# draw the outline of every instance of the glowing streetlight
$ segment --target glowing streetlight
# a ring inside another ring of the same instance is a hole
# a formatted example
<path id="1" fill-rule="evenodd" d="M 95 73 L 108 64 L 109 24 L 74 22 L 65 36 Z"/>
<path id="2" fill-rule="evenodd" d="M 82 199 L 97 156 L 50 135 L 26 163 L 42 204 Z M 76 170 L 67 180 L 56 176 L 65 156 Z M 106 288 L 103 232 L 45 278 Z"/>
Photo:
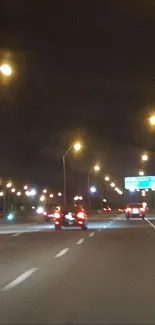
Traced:
<path id="1" fill-rule="evenodd" d="M 75 151 L 79 151 L 81 148 L 81 144 L 78 142 L 73 145 Z"/>
<path id="2" fill-rule="evenodd" d="M 7 188 L 10 188 L 12 185 L 11 181 L 10 183 L 9 181 L 6 185 Z"/>
<path id="3" fill-rule="evenodd" d="M 129 188 L 130 193 L 131 192 L 135 192 L 135 188 Z"/>
<path id="4" fill-rule="evenodd" d="M 105 178 L 105 181 L 109 181 L 110 179 L 107 175 Z"/>
<path id="5" fill-rule="evenodd" d="M 12 74 L 12 70 L 10 66 L 8 64 L 4 64 L 0 66 L 0 70 L 3 75 L 8 76 Z"/>
<path id="6" fill-rule="evenodd" d="M 98 172 L 99 170 L 100 172 L 100 166 L 99 165 L 95 165 L 94 167 L 94 171 Z"/>
<path id="7" fill-rule="evenodd" d="M 155 115 L 154 115 L 150 117 L 149 121 L 151 125 L 155 125 Z"/>
<path id="8" fill-rule="evenodd" d="M 139 171 L 139 175 L 142 176 L 144 176 L 144 171 L 140 170 L 142 171 Z"/>
<path id="9" fill-rule="evenodd" d="M 55 197 L 54 196 L 52 193 L 48 196 L 51 198 Z"/>
<path id="10" fill-rule="evenodd" d="M 26 190 L 28 191 L 25 192 L 26 196 L 30 196 L 30 191 Z"/>
<path id="11" fill-rule="evenodd" d="M 59 191 L 58 196 L 61 197 L 62 195 L 61 191 L 60 193 Z"/>
<path id="12" fill-rule="evenodd" d="M 0 195 L 1 198 L 4 194 L 1 190 Z"/>
<path id="13" fill-rule="evenodd" d="M 47 193 L 47 189 L 44 189 L 43 192 L 44 193 L 46 194 Z"/>
<path id="14" fill-rule="evenodd" d="M 30 196 L 35 196 L 36 194 L 36 190 L 34 189 L 33 188 L 30 192 Z"/>
<path id="15" fill-rule="evenodd" d="M 143 154 L 141 157 L 142 161 L 148 161 L 148 155 L 147 154 Z"/>
<path id="16" fill-rule="evenodd" d="M 107 202 L 107 200 L 105 199 L 103 199 L 103 202 Z"/>
<path id="17" fill-rule="evenodd" d="M 43 202 L 45 201 L 45 196 L 43 194 L 40 198 L 40 201 Z"/>
<path id="18" fill-rule="evenodd" d="M 115 183 L 111 183 L 110 186 L 114 188 L 115 187 Z"/>
<path id="19" fill-rule="evenodd" d="M 21 196 L 21 192 L 19 190 L 17 193 L 17 196 Z"/>
<path id="20" fill-rule="evenodd" d="M 24 190 L 28 190 L 28 186 L 26 184 L 24 187 Z"/>
<path id="21" fill-rule="evenodd" d="M 12 188 L 11 191 L 13 193 L 15 193 L 16 189 L 15 191 L 15 188 Z"/>
<path id="22" fill-rule="evenodd" d="M 90 188 L 90 192 L 93 193 L 97 192 L 96 191 L 96 187 L 95 186 L 91 186 Z"/>
<path id="23" fill-rule="evenodd" d="M 88 188 L 88 200 L 89 212 L 91 209 L 91 201 L 90 192 L 94 193 L 91 191 L 90 184 L 90 176 L 92 172 L 99 172 L 100 170 L 100 166 L 98 163 L 94 165 L 89 172 L 88 175 L 87 181 L 88 185 L 87 184 Z M 94 188 L 93 186 L 92 188 Z"/>
<path id="24" fill-rule="evenodd" d="M 42 207 L 38 207 L 36 211 L 38 214 L 42 214 L 44 210 L 44 208 Z"/>
<path id="25" fill-rule="evenodd" d="M 76 202 L 78 200 L 78 196 L 75 196 L 74 199 Z"/>
<path id="26" fill-rule="evenodd" d="M 80 142 L 75 142 L 77 143 L 72 144 L 65 153 L 65 155 L 64 153 L 62 157 L 63 161 L 63 175 L 64 187 L 64 191 L 63 195 L 64 199 L 64 206 L 66 206 L 66 159 L 65 159 L 67 155 L 73 147 L 76 152 L 79 151 L 80 151 L 81 147 L 82 147 Z"/>

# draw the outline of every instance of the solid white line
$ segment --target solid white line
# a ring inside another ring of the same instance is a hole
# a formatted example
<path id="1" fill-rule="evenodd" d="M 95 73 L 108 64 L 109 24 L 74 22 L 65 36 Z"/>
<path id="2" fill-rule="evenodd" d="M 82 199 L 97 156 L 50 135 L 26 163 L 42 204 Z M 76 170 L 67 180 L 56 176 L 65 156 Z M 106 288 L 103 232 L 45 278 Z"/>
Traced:
<path id="1" fill-rule="evenodd" d="M 22 232 L 18 232 L 20 233 L 16 233 L 11 236 L 14 237 L 18 236 L 22 234 Z"/>
<path id="2" fill-rule="evenodd" d="M 55 256 L 53 257 L 58 258 L 62 256 L 68 252 L 69 248 L 66 248 L 62 250 Z"/>
<path id="3" fill-rule="evenodd" d="M 150 225 L 152 227 L 155 229 L 155 225 L 151 222 L 150 223 L 150 219 L 149 221 L 145 216 L 145 221 L 147 221 Z"/>
<path id="4" fill-rule="evenodd" d="M 36 271 L 39 269 L 37 268 L 32 268 L 27 271 L 23 273 L 18 277 L 14 280 L 2 288 L 1 291 L 7 291 L 11 289 L 25 280 L 29 277 Z"/>
<path id="5" fill-rule="evenodd" d="M 94 236 L 95 233 L 93 232 L 89 234 L 89 238 L 90 237 Z"/>
<path id="6" fill-rule="evenodd" d="M 75 244 L 78 245 L 79 245 L 83 243 L 84 242 L 84 238 L 82 238 Z"/>

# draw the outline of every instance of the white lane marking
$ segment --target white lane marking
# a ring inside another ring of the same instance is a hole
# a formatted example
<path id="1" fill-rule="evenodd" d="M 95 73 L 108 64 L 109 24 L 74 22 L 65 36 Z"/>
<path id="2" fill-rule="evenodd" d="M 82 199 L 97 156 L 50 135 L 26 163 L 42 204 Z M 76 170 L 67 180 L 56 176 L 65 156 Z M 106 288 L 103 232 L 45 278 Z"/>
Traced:
<path id="1" fill-rule="evenodd" d="M 96 233 L 92 232 L 89 234 L 89 237 L 95 236 L 93 235 Z"/>
<path id="2" fill-rule="evenodd" d="M 146 221 L 150 224 L 151 228 L 152 226 L 155 230 L 155 226 L 151 221 L 150 223 L 150 219 L 149 221 L 146 217 L 145 220 Z"/>
<path id="3" fill-rule="evenodd" d="M 36 271 L 39 269 L 37 268 L 32 268 L 27 271 L 23 273 L 18 277 L 16 279 L 9 283 L 0 290 L 1 291 L 7 291 L 11 289 L 19 284 L 25 280 L 29 277 Z"/>
<path id="4" fill-rule="evenodd" d="M 62 250 L 55 256 L 53 257 L 58 258 L 62 256 L 68 252 L 69 248 L 66 248 Z"/>
<path id="5" fill-rule="evenodd" d="M 84 242 L 84 238 L 81 238 L 80 240 L 76 242 L 76 245 L 79 245 L 83 243 Z"/>
<path id="6" fill-rule="evenodd" d="M 22 234 L 22 232 L 18 232 L 20 233 L 16 233 L 11 236 L 14 237 L 18 236 Z"/>

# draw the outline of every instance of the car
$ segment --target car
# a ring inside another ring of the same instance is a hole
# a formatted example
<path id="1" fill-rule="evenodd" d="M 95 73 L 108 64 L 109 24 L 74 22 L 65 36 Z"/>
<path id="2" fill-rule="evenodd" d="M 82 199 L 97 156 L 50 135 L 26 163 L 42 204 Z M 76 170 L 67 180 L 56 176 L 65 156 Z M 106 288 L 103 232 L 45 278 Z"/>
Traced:
<path id="1" fill-rule="evenodd" d="M 77 207 L 67 209 L 55 210 L 53 218 L 54 225 L 56 230 L 61 229 L 62 225 L 63 227 L 76 226 L 81 228 L 84 230 L 88 229 L 87 228 L 87 214 L 85 210 L 84 210 L 82 206 L 75 206 Z"/>
<path id="2" fill-rule="evenodd" d="M 143 204 L 141 203 L 131 203 L 127 205 L 125 210 L 125 214 L 127 219 L 128 220 L 133 217 L 139 217 L 143 219 L 145 218 L 146 210 L 143 206 Z"/>
<path id="3" fill-rule="evenodd" d="M 103 209 L 103 212 L 111 212 L 112 210 L 109 206 L 105 206 Z"/>

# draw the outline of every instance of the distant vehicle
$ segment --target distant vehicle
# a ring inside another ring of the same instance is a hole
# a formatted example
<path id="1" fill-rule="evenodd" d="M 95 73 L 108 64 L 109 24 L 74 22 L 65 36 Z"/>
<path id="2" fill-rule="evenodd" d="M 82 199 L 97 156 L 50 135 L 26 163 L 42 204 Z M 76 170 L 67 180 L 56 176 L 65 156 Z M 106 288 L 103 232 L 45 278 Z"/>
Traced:
<path id="1" fill-rule="evenodd" d="M 55 227 L 56 231 L 57 229 L 61 229 L 62 226 L 66 227 L 71 226 L 76 226 L 80 227 L 84 230 L 88 229 L 87 228 L 87 216 L 86 212 L 83 208 L 82 206 L 76 206 L 71 209 L 67 209 L 63 210 L 63 209 L 54 212 L 53 220 Z"/>
<path id="2" fill-rule="evenodd" d="M 118 212 L 124 212 L 124 208 L 118 208 Z"/>
<path id="3" fill-rule="evenodd" d="M 128 220 L 133 217 L 139 217 L 143 219 L 145 218 L 146 210 L 143 206 L 143 204 L 141 203 L 130 203 L 132 204 L 128 204 L 126 207 L 125 212 L 126 217 Z"/>
<path id="4" fill-rule="evenodd" d="M 103 211 L 106 212 L 111 212 L 113 210 L 108 206 L 107 206 L 103 208 Z"/>

